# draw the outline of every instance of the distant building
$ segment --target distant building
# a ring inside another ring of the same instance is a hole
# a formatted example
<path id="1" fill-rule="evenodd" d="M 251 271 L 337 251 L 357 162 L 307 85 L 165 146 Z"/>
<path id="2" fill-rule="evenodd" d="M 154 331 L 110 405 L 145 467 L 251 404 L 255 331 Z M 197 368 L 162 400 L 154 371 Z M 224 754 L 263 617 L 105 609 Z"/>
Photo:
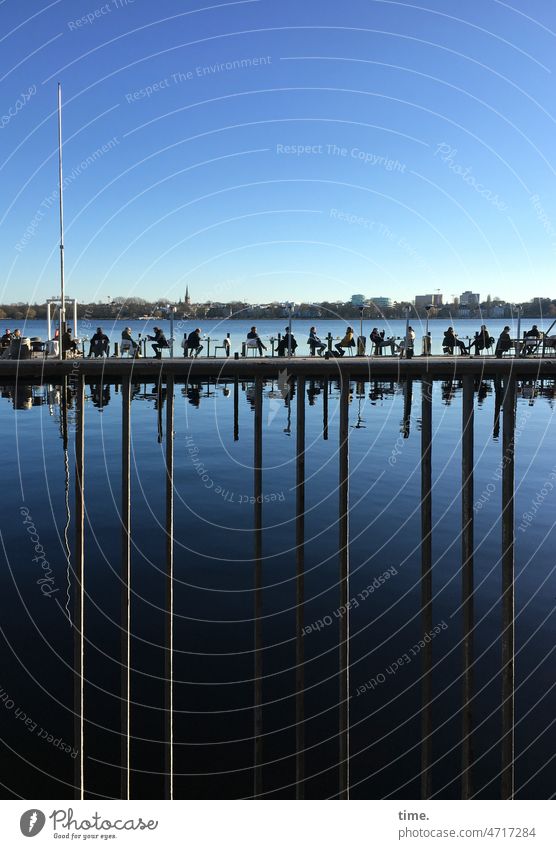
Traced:
<path id="1" fill-rule="evenodd" d="M 478 306 L 480 303 L 480 294 L 469 291 L 466 291 L 461 294 L 459 301 L 460 305 L 469 307 Z"/>
<path id="2" fill-rule="evenodd" d="M 188 286 L 186 286 L 185 300 L 185 304 L 186 306 L 190 306 L 191 305 L 191 301 L 189 293 Z"/>
<path id="3" fill-rule="evenodd" d="M 362 294 L 355 294 L 351 296 L 351 304 L 355 306 L 361 306 L 365 304 L 365 300 L 366 300 L 365 296 Z"/>
<path id="4" fill-rule="evenodd" d="M 422 309 L 429 305 L 436 307 L 441 307 L 443 304 L 443 298 L 442 294 L 427 294 L 423 295 L 415 295 L 415 307 L 418 309 Z"/>
<path id="5" fill-rule="evenodd" d="M 373 305 L 379 309 L 390 308 L 392 307 L 393 303 L 391 298 L 382 296 L 373 297 L 369 298 L 370 305 Z"/>
<path id="6" fill-rule="evenodd" d="M 415 295 L 415 305 L 416 309 L 422 309 L 429 305 L 434 305 L 434 294 L 427 294 L 423 295 Z"/>

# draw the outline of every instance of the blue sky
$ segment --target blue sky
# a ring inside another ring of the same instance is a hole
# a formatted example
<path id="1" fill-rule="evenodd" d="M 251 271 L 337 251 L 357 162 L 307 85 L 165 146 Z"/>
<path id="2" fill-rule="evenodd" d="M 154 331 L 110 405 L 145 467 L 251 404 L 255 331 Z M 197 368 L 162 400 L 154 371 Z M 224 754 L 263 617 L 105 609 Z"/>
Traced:
<path id="1" fill-rule="evenodd" d="M 194 300 L 345 300 L 354 293 L 403 299 L 440 290 L 447 298 L 466 289 L 514 300 L 556 295 L 553 284 L 556 259 L 555 58 L 556 8 L 551 0 L 506 3 L 493 0 L 400 2 L 359 0 L 325 4 L 316 0 L 253 0 L 231 3 L 126 0 L 4 0 L 0 4 L 0 198 L 3 302 L 41 300 L 59 290 L 58 247 L 56 86 L 63 85 L 67 293 L 83 302 L 121 295 L 178 300 L 188 284 Z"/>

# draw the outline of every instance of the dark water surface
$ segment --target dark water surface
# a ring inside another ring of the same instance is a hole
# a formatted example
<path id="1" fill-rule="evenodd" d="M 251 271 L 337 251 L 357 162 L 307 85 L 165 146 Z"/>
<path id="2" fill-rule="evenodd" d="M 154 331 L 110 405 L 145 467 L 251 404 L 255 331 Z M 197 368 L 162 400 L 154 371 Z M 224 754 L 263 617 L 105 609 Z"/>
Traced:
<path id="1" fill-rule="evenodd" d="M 254 621 L 253 384 L 239 384 L 239 440 L 234 440 L 234 387 L 206 384 L 175 387 L 174 790 L 175 798 L 248 797 L 253 795 Z M 354 383 L 349 406 L 350 520 L 350 794 L 352 798 L 420 797 L 421 660 L 420 384 Z M 59 387 L 5 387 L 0 402 L 2 437 L 1 703 L 2 780 L 6 797 L 72 798 L 74 785 L 72 575 L 69 565 L 74 553 L 74 400 L 69 397 L 67 457 L 64 452 Z M 551 382 L 518 390 L 516 418 L 516 791 L 518 798 L 549 798 L 554 792 L 554 647 L 556 458 L 553 422 L 554 388 Z M 87 386 L 85 417 L 85 641 L 85 782 L 89 798 L 120 796 L 121 393 L 116 386 Z M 296 704 L 296 390 L 289 399 L 280 383 L 267 381 L 263 401 L 262 664 L 263 792 L 270 797 L 295 797 Z M 339 385 L 329 383 L 327 440 L 323 438 L 324 384 L 306 382 L 304 677 L 306 797 L 327 798 L 338 793 L 338 642 L 339 628 L 338 503 Z M 164 747 L 165 531 L 165 420 L 156 385 L 133 386 L 132 427 L 131 781 L 133 798 L 163 797 Z M 446 799 L 460 794 L 462 630 L 461 601 L 461 386 L 436 382 L 433 386 L 433 768 L 433 793 Z M 494 386 L 489 380 L 479 385 L 475 411 L 475 610 L 474 791 L 480 799 L 499 796 L 501 576 L 501 436 L 496 432 Z"/>

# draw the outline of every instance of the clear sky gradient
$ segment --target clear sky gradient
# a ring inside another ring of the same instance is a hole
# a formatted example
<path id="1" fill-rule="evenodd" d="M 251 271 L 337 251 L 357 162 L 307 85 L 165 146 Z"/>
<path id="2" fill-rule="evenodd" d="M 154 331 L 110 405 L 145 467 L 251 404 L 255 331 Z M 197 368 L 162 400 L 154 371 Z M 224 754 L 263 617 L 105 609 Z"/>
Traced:
<path id="1" fill-rule="evenodd" d="M 0 5 L 0 179 L 2 302 L 40 300 L 59 291 L 56 86 L 63 83 L 67 294 L 87 301 L 122 295 L 178 300 L 188 284 L 194 301 L 346 300 L 354 293 L 403 299 L 440 290 L 447 298 L 466 289 L 511 300 L 556 295 L 553 283 L 556 258 L 556 78 L 556 6 L 552 0 L 420 0 L 348 0 L 326 4 L 320 0 L 250 0 L 224 3 L 135 0 L 1 0 Z"/>

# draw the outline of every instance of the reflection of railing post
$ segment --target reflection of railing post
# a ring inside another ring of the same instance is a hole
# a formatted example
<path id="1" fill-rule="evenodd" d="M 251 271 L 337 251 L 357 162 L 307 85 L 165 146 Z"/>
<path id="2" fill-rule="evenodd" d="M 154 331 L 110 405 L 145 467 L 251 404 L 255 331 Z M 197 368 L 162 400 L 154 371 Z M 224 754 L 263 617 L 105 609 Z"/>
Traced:
<path id="1" fill-rule="evenodd" d="M 432 382 L 428 374 L 421 377 L 422 405 L 421 460 L 421 604 L 423 637 L 429 633 L 429 641 L 425 640 L 422 662 L 421 773 L 421 798 L 425 799 L 430 798 L 432 790 L 431 775 L 432 729 L 432 649 L 430 638 L 432 627 L 432 467 L 431 459 L 432 437 Z"/>
<path id="2" fill-rule="evenodd" d="M 408 440 L 410 433 L 412 402 L 412 395 L 413 381 L 411 377 L 408 376 L 404 384 L 404 404 L 402 428 L 403 438 Z"/>
<path id="3" fill-rule="evenodd" d="M 304 650 L 303 639 L 304 617 L 304 573 L 305 509 L 305 377 L 300 375 L 297 379 L 296 459 L 296 799 L 303 799 L 305 791 L 305 777 L 304 680 Z"/>
<path id="4" fill-rule="evenodd" d="M 502 512 L 502 728 L 501 799 L 512 799 L 514 795 L 514 658 L 515 645 L 514 622 L 514 471 L 515 449 L 515 382 L 512 376 L 505 378 L 503 405 Z"/>
<path id="5" fill-rule="evenodd" d="M 234 377 L 234 393 L 233 400 L 234 422 L 234 441 L 239 441 L 239 380 L 237 374 Z"/>
<path id="6" fill-rule="evenodd" d="M 174 456 L 174 377 L 170 374 L 166 380 L 166 554 L 165 648 L 165 799 L 174 799 L 173 702 L 173 620 L 174 604 L 173 589 L 174 567 L 174 485 L 173 478 Z"/>
<path id="7" fill-rule="evenodd" d="M 131 799 L 130 774 L 130 671 L 131 649 L 130 618 L 131 551 L 130 546 L 130 523 L 131 519 L 130 496 L 130 376 L 124 376 L 122 383 L 122 498 L 121 511 L 122 531 L 121 592 L 121 766 L 121 799 Z"/>
<path id="8" fill-rule="evenodd" d="M 254 416 L 254 522 L 255 544 L 254 548 L 255 560 L 254 583 L 254 631 L 255 643 L 254 666 L 254 796 L 257 797 L 262 794 L 263 785 L 262 776 L 263 753 L 262 748 L 263 737 L 262 720 L 262 680 L 263 676 L 262 661 L 262 379 L 258 376 L 255 381 Z"/>
<path id="9" fill-rule="evenodd" d="M 463 624 L 463 676 L 462 699 L 462 779 L 461 794 L 463 799 L 472 798 L 472 720 L 473 678 L 473 642 L 474 608 L 473 598 L 474 584 L 474 564 L 473 560 L 474 548 L 473 507 L 474 433 L 474 377 L 466 374 L 463 378 L 462 422 L 462 602 Z"/>
<path id="10" fill-rule="evenodd" d="M 328 441 L 328 407 L 329 385 L 329 379 L 325 377 L 324 381 L 323 396 L 323 439 Z"/>
<path id="11" fill-rule="evenodd" d="M 76 799 L 84 800 L 84 623 L 84 443 L 84 413 L 85 391 L 84 377 L 82 373 L 77 380 L 75 403 L 77 415 L 75 443 L 75 518 L 76 532 L 75 543 L 74 608 L 73 612 L 74 630 L 74 749 L 78 752 L 75 761 L 75 786 L 74 791 Z"/>
<path id="12" fill-rule="evenodd" d="M 342 374 L 339 426 L 339 578 L 340 596 L 339 641 L 339 799 L 349 799 L 349 615 L 347 610 L 349 573 L 349 527 L 348 518 L 349 496 L 348 486 L 349 466 L 349 397 L 350 383 L 348 374 Z"/>

